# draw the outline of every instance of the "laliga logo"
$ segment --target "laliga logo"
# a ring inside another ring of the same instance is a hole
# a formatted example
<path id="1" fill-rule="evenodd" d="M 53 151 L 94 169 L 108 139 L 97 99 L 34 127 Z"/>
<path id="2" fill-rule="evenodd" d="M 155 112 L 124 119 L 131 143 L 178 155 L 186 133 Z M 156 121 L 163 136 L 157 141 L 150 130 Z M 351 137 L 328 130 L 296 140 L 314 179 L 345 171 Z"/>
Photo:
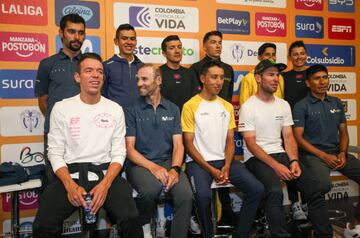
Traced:
<path id="1" fill-rule="evenodd" d="M 150 12 L 149 7 L 139 7 L 133 6 L 129 8 L 130 18 L 130 24 L 134 26 L 135 27 L 150 27 L 150 21 L 151 17 L 150 16 Z"/>
<path id="2" fill-rule="evenodd" d="M 34 131 L 33 130 L 38 128 L 40 125 L 41 120 L 41 116 L 39 112 L 36 110 L 25 110 L 20 114 L 21 120 L 21 124 L 23 128 L 29 130 L 30 133 Z"/>
<path id="3" fill-rule="evenodd" d="M 73 13 L 73 14 L 77 14 L 83 17 L 85 21 L 87 21 L 91 19 L 93 15 L 93 11 L 89 8 L 85 6 L 79 5 L 69 5 L 65 7 L 64 7 L 62 11 L 63 16 Z"/>
<path id="4" fill-rule="evenodd" d="M 240 44 L 233 44 L 230 49 L 231 50 L 231 54 L 234 60 L 235 59 L 237 62 L 241 62 L 239 61 L 241 60 L 243 56 L 243 52 L 245 48 Z"/>

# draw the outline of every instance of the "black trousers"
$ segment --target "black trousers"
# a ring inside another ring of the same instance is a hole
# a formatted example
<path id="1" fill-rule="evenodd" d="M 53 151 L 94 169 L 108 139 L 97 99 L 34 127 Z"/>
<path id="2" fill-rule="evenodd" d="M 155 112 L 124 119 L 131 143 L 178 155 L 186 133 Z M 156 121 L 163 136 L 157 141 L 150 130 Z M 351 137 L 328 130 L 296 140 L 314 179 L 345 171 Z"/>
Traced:
<path id="1" fill-rule="evenodd" d="M 67 197 L 67 192 L 59 179 L 57 179 L 48 184 L 48 185 L 40 196 L 40 205 L 33 224 L 33 238 L 57 237 L 61 236 L 63 221 L 73 213 L 78 208 L 73 206 L 69 201 Z M 136 205 L 132 197 L 132 188 L 128 182 L 119 176 L 117 176 L 110 187 L 105 201 L 103 207 L 106 211 L 111 223 L 116 224 L 121 228 L 121 237 L 134 238 L 143 238 L 143 232 L 141 223 L 138 216 Z M 97 181 L 91 182 L 90 180 L 89 185 L 92 189 L 97 183 Z"/>
<path id="2" fill-rule="evenodd" d="M 247 167 L 264 186 L 265 188 L 265 211 L 269 224 L 271 235 L 273 237 L 291 237 L 287 230 L 283 205 L 283 194 L 280 179 L 272 168 L 260 160 L 254 157 L 252 157 L 245 163 Z M 332 229 L 328 215 L 328 210 L 324 196 L 319 187 L 317 181 L 312 173 L 304 166 L 300 162 L 300 166 L 302 171 L 300 178 L 290 181 L 284 181 L 290 186 L 294 186 L 301 193 L 308 205 L 309 215 L 309 219 L 314 228 L 315 234 L 316 237 L 327 238 L 332 238 Z M 289 168 L 289 160 L 286 153 L 278 153 L 269 155 L 275 159 L 275 160 Z"/>

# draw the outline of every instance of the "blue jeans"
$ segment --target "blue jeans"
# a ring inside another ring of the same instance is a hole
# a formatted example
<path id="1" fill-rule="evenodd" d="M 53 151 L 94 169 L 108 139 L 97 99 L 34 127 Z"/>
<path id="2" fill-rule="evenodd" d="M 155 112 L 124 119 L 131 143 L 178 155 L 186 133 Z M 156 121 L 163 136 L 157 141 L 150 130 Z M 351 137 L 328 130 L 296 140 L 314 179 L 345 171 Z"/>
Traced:
<path id="1" fill-rule="evenodd" d="M 243 202 L 235 229 L 234 236 L 232 237 L 244 237 L 248 238 L 254 218 L 255 218 L 259 204 L 262 200 L 264 192 L 264 187 L 246 168 L 240 161 L 234 160 L 231 165 L 229 175 L 229 180 L 234 186 L 242 191 L 244 195 Z M 209 173 L 195 162 L 189 162 L 187 165 L 187 173 L 194 191 L 199 218 L 204 234 L 204 238 L 209 238 L 214 237 L 211 220 L 211 199 L 212 201 L 211 184 L 213 179 L 210 173 Z M 207 162 L 212 166 L 220 170 L 224 166 L 225 160 L 219 160 L 217 161 L 213 161 Z"/>

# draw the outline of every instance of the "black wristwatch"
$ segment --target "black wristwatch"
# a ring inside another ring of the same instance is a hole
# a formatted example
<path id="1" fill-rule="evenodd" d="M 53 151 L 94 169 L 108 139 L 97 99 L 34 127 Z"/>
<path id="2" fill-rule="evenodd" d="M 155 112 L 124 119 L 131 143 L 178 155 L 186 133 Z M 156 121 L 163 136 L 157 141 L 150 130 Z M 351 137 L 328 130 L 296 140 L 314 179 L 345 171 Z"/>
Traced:
<path id="1" fill-rule="evenodd" d="M 174 169 L 178 174 L 179 176 L 181 172 L 181 167 L 179 166 L 172 166 L 171 169 Z"/>

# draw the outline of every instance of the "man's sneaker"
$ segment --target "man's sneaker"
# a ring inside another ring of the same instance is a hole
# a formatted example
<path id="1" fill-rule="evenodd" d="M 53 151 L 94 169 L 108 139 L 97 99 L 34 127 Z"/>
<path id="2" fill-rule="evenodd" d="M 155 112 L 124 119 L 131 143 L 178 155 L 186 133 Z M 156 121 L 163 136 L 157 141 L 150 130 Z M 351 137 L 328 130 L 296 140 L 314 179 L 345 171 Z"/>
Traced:
<path id="1" fill-rule="evenodd" d="M 296 220 L 306 220 L 307 218 L 306 214 L 305 213 L 302 209 L 301 204 L 300 202 L 297 202 L 293 203 L 292 207 L 293 219 Z"/>
<path id="2" fill-rule="evenodd" d="M 347 223 L 346 225 L 346 229 L 344 229 L 344 234 L 343 232 L 344 238 L 360 238 L 360 225 L 356 225 L 352 230 L 350 227 L 350 223 Z"/>
<path id="3" fill-rule="evenodd" d="M 200 226 L 197 222 L 195 216 L 191 216 L 189 229 L 192 234 L 200 234 L 201 232 Z"/>
<path id="4" fill-rule="evenodd" d="M 166 235 L 166 219 L 157 219 L 156 226 L 156 236 L 159 237 L 165 237 Z"/>
<path id="5" fill-rule="evenodd" d="M 143 225 L 142 227 L 144 235 L 144 238 L 153 238 L 151 232 L 151 228 L 150 223 Z"/>

